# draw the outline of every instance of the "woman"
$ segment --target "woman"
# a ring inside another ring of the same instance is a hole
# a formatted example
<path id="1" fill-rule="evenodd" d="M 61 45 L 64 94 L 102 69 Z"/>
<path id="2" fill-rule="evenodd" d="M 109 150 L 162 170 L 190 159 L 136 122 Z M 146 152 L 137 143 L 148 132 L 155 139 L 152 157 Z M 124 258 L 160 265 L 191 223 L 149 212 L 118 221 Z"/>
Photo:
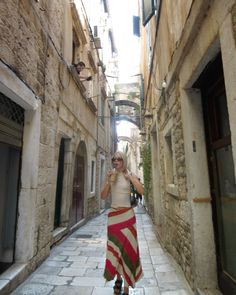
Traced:
<path id="1" fill-rule="evenodd" d="M 115 294 L 120 294 L 121 292 L 123 280 L 124 280 L 124 291 L 123 295 L 129 295 L 129 286 L 134 288 L 135 284 L 143 275 L 142 269 L 140 261 L 136 227 L 136 220 L 133 209 L 130 204 L 130 188 L 131 182 L 140 194 L 144 193 L 143 187 L 136 176 L 127 170 L 126 166 L 125 155 L 121 152 L 117 152 L 113 155 L 112 160 L 113 170 L 108 172 L 106 180 L 101 192 L 101 198 L 106 199 L 111 191 L 112 202 L 108 217 L 108 228 L 107 230 L 108 236 L 106 258 L 104 276 L 107 281 L 113 280 L 116 275 L 117 277 L 113 288 Z"/>
<path id="2" fill-rule="evenodd" d="M 74 64 L 74 68 L 75 67 L 80 79 L 80 81 L 88 81 L 92 80 L 92 76 L 84 77 L 86 76 L 81 76 L 81 73 L 85 68 L 86 70 L 85 63 L 81 61 L 76 64 Z"/>

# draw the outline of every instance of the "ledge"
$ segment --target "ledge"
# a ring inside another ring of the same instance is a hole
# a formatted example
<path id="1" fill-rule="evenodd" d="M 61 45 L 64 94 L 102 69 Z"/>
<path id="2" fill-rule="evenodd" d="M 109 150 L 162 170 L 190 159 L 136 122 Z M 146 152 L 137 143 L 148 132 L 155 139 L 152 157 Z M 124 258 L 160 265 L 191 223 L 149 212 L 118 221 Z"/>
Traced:
<path id="1" fill-rule="evenodd" d="M 97 109 L 97 108 L 92 99 L 91 98 L 87 98 L 87 103 L 89 107 L 92 112 L 96 113 Z"/>
<path id="2" fill-rule="evenodd" d="M 167 192 L 171 195 L 175 197 L 179 198 L 178 187 L 174 184 L 167 184 L 166 189 Z"/>
<path id="3" fill-rule="evenodd" d="M 0 275 L 0 294 L 10 294 L 10 291 L 14 290 L 17 286 L 25 280 L 28 275 L 27 263 L 16 263 L 11 266 L 4 272 Z"/>
<path id="4" fill-rule="evenodd" d="M 206 289 L 204 290 L 197 288 L 195 294 L 196 295 L 224 295 L 218 290 L 220 289 Z"/>
<path id="5" fill-rule="evenodd" d="M 93 192 L 92 191 L 88 197 L 88 199 L 91 199 L 95 197 L 95 193 Z"/>
<path id="6" fill-rule="evenodd" d="M 84 96 L 84 94 L 86 91 L 86 89 L 82 82 L 80 81 L 79 76 L 74 66 L 72 64 L 69 69 L 73 78 L 79 89 L 82 95 Z"/>
<path id="7" fill-rule="evenodd" d="M 55 244 L 62 239 L 62 237 L 66 235 L 67 233 L 68 235 L 68 229 L 65 227 L 58 227 L 60 228 L 56 228 L 53 232 L 53 234 L 51 246 Z"/>
<path id="8" fill-rule="evenodd" d="M 38 107 L 39 105 L 39 101 L 38 101 L 36 96 L 30 88 L 8 67 L 1 61 L 0 62 L 0 74 L 1 78 L 0 85 L 1 92 L 23 108 L 23 109 L 31 111 L 31 110 L 35 111 Z"/>

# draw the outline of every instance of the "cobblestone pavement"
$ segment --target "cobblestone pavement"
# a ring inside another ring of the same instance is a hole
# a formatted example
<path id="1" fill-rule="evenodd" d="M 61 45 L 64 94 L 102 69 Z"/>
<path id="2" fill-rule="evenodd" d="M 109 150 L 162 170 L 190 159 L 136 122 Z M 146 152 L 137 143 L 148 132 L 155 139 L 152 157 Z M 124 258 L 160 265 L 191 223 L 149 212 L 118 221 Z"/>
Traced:
<path id="1" fill-rule="evenodd" d="M 107 211 L 102 214 L 90 220 L 61 243 L 53 248 L 50 255 L 34 273 L 11 294 L 18 295 L 48 295 L 109 295 L 113 294 L 113 288 L 114 281 L 106 283 L 103 277 L 103 272 L 105 259 L 106 237 L 106 231 Z M 152 221 L 141 205 L 135 209 L 137 220 L 138 235 L 142 266 L 143 266 L 144 276 L 136 285 L 135 289 L 130 288 L 130 295 L 191 295 L 193 294 L 178 267 L 170 256 L 161 247 L 154 233 Z"/>

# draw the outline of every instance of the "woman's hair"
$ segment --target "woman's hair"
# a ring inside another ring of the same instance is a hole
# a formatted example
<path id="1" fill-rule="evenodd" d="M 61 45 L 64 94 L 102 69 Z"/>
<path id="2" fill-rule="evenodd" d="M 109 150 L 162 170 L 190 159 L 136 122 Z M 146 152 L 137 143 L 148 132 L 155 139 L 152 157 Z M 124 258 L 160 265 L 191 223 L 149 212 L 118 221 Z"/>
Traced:
<path id="1" fill-rule="evenodd" d="M 122 158 L 123 162 L 123 168 L 126 169 L 127 169 L 127 159 L 125 153 L 118 151 L 114 153 L 112 157 L 112 158 L 116 157 L 114 158 Z"/>

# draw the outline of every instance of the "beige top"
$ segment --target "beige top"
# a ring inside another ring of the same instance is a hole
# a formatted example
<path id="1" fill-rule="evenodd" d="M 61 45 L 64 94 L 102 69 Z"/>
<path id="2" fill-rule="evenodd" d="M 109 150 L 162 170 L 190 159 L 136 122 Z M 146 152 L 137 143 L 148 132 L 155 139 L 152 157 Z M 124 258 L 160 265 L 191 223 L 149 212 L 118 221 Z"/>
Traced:
<path id="1" fill-rule="evenodd" d="M 116 180 L 115 182 L 111 184 L 111 190 L 112 202 L 111 207 L 115 208 L 120 207 L 130 207 L 130 181 L 126 179 L 122 172 L 119 172 L 117 175 Z"/>

